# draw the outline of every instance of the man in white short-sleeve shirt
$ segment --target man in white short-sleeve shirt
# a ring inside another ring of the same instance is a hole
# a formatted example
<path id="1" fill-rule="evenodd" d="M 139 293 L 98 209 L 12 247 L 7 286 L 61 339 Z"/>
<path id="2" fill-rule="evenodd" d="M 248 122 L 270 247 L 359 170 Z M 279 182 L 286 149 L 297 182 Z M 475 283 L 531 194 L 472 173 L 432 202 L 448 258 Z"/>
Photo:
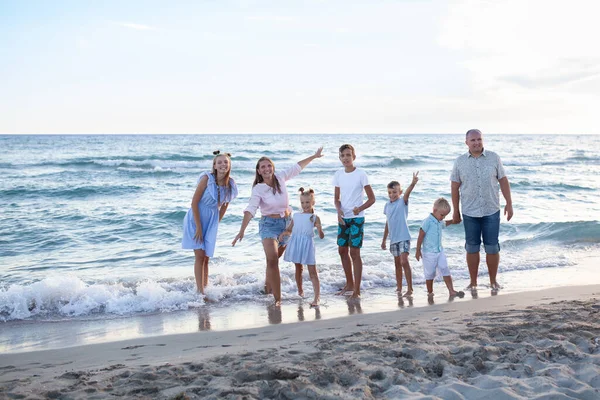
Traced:
<path id="1" fill-rule="evenodd" d="M 335 188 L 334 202 L 338 215 L 338 236 L 337 241 L 339 253 L 346 278 L 346 284 L 338 294 L 343 294 L 352 291 L 352 298 L 359 298 L 362 275 L 362 261 L 360 253 L 364 234 L 364 210 L 368 208 L 375 203 L 375 196 L 368 180 L 366 173 L 361 169 L 355 167 L 353 163 L 356 157 L 353 146 L 344 143 L 339 150 L 339 158 L 344 167 L 336 172 L 333 179 L 333 184 Z M 368 196 L 367 201 L 363 203 L 364 193 Z"/>

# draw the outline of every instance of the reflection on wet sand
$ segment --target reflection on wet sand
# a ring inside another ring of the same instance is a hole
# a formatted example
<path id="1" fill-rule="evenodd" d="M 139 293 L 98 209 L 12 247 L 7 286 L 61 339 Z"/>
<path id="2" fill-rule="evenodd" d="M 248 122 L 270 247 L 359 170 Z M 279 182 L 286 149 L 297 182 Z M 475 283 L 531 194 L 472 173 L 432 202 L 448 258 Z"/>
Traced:
<path id="1" fill-rule="evenodd" d="M 412 296 L 404 297 L 399 293 L 398 296 L 398 304 L 399 308 L 404 308 L 405 306 L 409 307 L 413 307 L 413 298 Z"/>
<path id="2" fill-rule="evenodd" d="M 305 321 L 304 301 L 300 301 L 298 304 L 298 308 L 297 313 L 299 322 L 300 321 Z M 321 313 L 320 306 L 315 307 L 309 306 L 309 310 L 314 310 L 315 312 L 315 320 L 317 320 L 321 319 Z"/>
<path id="3" fill-rule="evenodd" d="M 280 324 L 282 321 L 282 313 L 281 306 L 277 306 L 273 304 L 271 304 L 267 306 L 268 323 L 273 324 Z"/>
<path id="4" fill-rule="evenodd" d="M 211 326 L 209 309 L 204 307 L 203 307 L 198 310 L 198 329 L 201 331 L 206 331 L 211 330 Z"/>
<path id="5" fill-rule="evenodd" d="M 362 314 L 362 309 L 360 301 L 360 299 L 348 299 L 347 302 L 349 315 L 358 314 Z"/>

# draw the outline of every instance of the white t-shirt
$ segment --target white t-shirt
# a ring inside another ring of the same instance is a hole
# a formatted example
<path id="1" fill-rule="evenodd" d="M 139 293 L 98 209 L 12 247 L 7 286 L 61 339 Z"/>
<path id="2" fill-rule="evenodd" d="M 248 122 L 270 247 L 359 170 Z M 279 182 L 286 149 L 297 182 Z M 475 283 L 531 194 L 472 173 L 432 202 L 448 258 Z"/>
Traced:
<path id="1" fill-rule="evenodd" d="M 357 168 L 352 172 L 346 173 L 344 167 L 335 173 L 333 180 L 333 185 L 340 188 L 340 198 L 343 214 L 343 218 L 356 218 L 364 216 L 364 212 L 361 211 L 359 215 L 354 215 L 353 210 L 354 208 L 362 205 L 364 197 L 364 187 L 369 185 L 367 176 L 363 169 Z"/>

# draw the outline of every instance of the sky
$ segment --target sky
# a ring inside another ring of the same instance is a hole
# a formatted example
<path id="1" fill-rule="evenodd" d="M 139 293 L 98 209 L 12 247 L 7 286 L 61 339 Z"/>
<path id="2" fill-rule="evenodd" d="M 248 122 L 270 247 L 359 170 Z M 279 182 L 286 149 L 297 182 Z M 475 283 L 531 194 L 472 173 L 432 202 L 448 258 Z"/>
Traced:
<path id="1" fill-rule="evenodd" d="M 599 134 L 597 111 L 600 105 L 600 26 L 597 22 L 600 7 L 595 0 L 447 0 L 303 0 L 231 0 L 161 1 L 145 0 L 63 1 L 0 0 L 0 134 L 211 133 L 461 133 L 476 127 L 487 133 L 536 134 L 540 133 Z"/>

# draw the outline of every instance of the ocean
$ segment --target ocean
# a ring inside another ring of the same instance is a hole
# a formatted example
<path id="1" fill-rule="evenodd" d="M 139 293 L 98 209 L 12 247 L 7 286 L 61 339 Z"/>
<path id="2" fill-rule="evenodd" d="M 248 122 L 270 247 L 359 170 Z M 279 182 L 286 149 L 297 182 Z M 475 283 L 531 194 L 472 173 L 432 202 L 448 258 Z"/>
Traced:
<path id="1" fill-rule="evenodd" d="M 397 306 L 393 260 L 389 251 L 380 248 L 385 222 L 383 208 L 387 198 L 386 183 L 397 179 L 405 188 L 417 170 L 420 179 L 410 198 L 409 227 L 413 238 L 411 258 L 416 303 L 426 303 L 422 264 L 413 257 L 420 222 L 431 212 L 433 200 L 442 196 L 450 200 L 450 172 L 455 158 L 467 151 L 463 135 L 270 135 L 242 134 L 226 135 L 0 135 L 0 345 L 1 352 L 72 345 L 82 341 L 61 342 L 59 337 L 52 344 L 43 336 L 61 324 L 86 326 L 83 342 L 110 340 L 129 337 L 207 329 L 231 329 L 240 326 L 282 322 L 268 307 L 273 298 L 258 294 L 264 283 L 265 264 L 256 218 L 250 223 L 243 241 L 232 248 L 231 243 L 238 231 L 251 190 L 256 162 L 261 155 L 271 157 L 278 171 L 314 153 L 322 145 L 326 156 L 311 163 L 299 176 L 288 182 L 291 207 L 299 211 L 298 187 L 312 187 L 316 193 L 316 211 L 323 223 L 326 239 L 316 241 L 323 305 L 318 312 L 305 307 L 296 294 L 293 264 L 281 262 L 284 315 L 297 314 L 297 320 L 324 317 L 340 303 L 334 294 L 345 282 L 336 247 L 337 224 L 331 183 L 334 172 L 341 167 L 336 151 L 342 143 L 351 143 L 357 150 L 356 166 L 365 169 L 378 201 L 366 212 L 362 306 L 375 311 Z M 499 279 L 505 293 L 589 282 L 591 271 L 580 266 L 600 254 L 600 135 L 484 135 L 484 147 L 500 154 L 510 181 L 515 215 L 509 223 L 503 217 L 500 230 L 501 256 Z M 232 176 L 239 186 L 239 197 L 231 203 L 219 229 L 217 249 L 210 263 L 208 302 L 196 293 L 193 272 L 194 252 L 181 249 L 182 220 L 190 204 L 198 175 L 211 167 L 214 149 L 232 153 Z M 444 245 L 456 287 L 462 288 L 469 282 L 464 256 L 464 234 L 462 224 L 445 230 Z M 311 300 L 312 288 L 305 270 L 306 302 Z M 487 282 L 485 263 L 480 267 L 480 285 Z M 437 296 L 443 296 L 444 284 L 436 282 Z M 161 320 L 144 329 L 140 321 Z M 200 319 L 190 324 L 186 317 L 191 313 Z M 40 332 L 23 338 L 23 331 Z M 132 318 L 138 321 L 135 327 L 128 326 Z"/>

